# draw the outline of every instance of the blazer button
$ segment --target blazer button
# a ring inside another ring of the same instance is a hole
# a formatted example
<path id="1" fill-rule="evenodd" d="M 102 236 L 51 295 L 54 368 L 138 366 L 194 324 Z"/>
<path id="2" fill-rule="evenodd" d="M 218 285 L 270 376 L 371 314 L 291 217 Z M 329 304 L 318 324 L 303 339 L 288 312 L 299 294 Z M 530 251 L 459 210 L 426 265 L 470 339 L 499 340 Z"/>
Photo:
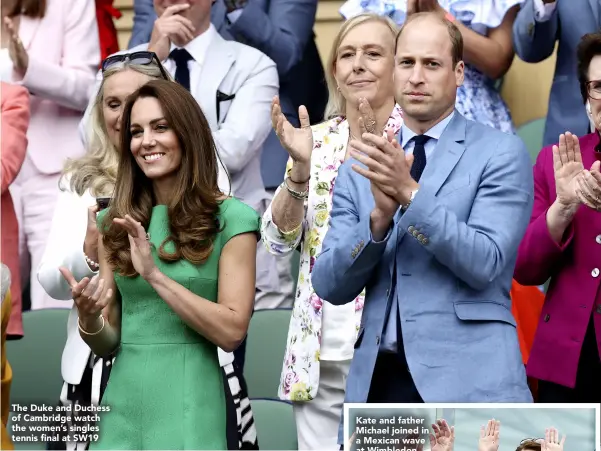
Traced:
<path id="1" fill-rule="evenodd" d="M 416 229 L 412 226 L 409 226 L 407 230 L 410 233 L 414 233 L 412 232 Z"/>
<path id="2" fill-rule="evenodd" d="M 376 344 L 379 345 L 380 345 L 380 336 L 377 336 L 376 339 Z"/>
<path id="3" fill-rule="evenodd" d="M 596 243 L 601 244 L 601 235 L 597 235 L 595 239 Z"/>
<path id="4" fill-rule="evenodd" d="M 591 275 L 595 278 L 599 276 L 600 272 L 601 271 L 597 268 L 594 268 L 591 273 Z"/>
<path id="5" fill-rule="evenodd" d="M 596 313 L 601 314 L 601 304 L 599 304 L 596 309 Z"/>
<path id="6" fill-rule="evenodd" d="M 546 314 L 544 318 L 544 322 L 549 322 L 550 318 L 550 315 L 548 314 Z"/>

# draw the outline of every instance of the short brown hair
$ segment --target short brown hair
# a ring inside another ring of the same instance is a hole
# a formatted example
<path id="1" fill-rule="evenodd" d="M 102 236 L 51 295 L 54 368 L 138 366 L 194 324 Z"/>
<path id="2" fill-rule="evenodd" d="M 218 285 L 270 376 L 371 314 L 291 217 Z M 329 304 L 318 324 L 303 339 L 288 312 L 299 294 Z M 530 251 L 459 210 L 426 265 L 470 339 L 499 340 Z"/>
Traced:
<path id="1" fill-rule="evenodd" d="M 589 67 L 591 62 L 594 57 L 601 54 L 601 32 L 587 33 L 582 37 L 577 47 L 577 68 L 579 84 L 583 102 L 586 103 L 588 96 L 587 82 L 589 81 L 588 76 Z"/>
<path id="2" fill-rule="evenodd" d="M 16 0 L 12 8 L 7 15 L 9 17 L 13 17 L 21 15 L 33 18 L 42 18 L 45 16 L 46 8 L 46 0 Z"/>
<path id="3" fill-rule="evenodd" d="M 105 230 L 103 241 L 108 257 L 108 263 L 122 276 L 135 276 L 136 272 L 131 260 L 128 235 L 123 229 L 112 224 L 113 219 L 128 214 L 147 230 L 155 201 L 151 181 L 144 174 L 136 162 L 130 150 L 132 135 L 130 128 L 132 109 L 137 100 L 143 98 L 155 98 L 160 104 L 166 121 L 178 137 L 182 156 L 172 201 L 167 205 L 171 234 L 159 247 L 158 254 L 163 261 L 171 262 L 184 259 L 196 265 L 205 262 L 210 255 L 220 226 L 217 221 L 217 215 L 223 195 L 219 189 L 217 181 L 218 173 L 217 151 L 210 127 L 199 105 L 189 92 L 178 83 L 166 80 L 152 80 L 141 87 L 128 98 L 122 114 L 120 159 L 115 187 L 114 196 L 103 222 Z M 167 243 L 172 244 L 173 252 L 166 250 Z"/>
<path id="4" fill-rule="evenodd" d="M 440 17 L 438 14 L 427 12 L 419 12 L 421 13 L 416 13 L 409 16 L 404 23 L 397 34 L 395 44 L 395 55 L 398 47 L 398 41 L 404 29 L 413 21 L 428 17 L 432 17 L 438 20 L 440 24 L 444 25 L 447 29 L 452 46 L 452 55 L 453 66 L 456 66 L 459 62 L 463 60 L 463 54 L 464 42 L 460 30 L 450 21 L 445 18 Z"/>
<path id="5" fill-rule="evenodd" d="M 516 451 L 541 451 L 541 444 L 537 441 L 533 439 L 524 439 L 516 449 Z"/>

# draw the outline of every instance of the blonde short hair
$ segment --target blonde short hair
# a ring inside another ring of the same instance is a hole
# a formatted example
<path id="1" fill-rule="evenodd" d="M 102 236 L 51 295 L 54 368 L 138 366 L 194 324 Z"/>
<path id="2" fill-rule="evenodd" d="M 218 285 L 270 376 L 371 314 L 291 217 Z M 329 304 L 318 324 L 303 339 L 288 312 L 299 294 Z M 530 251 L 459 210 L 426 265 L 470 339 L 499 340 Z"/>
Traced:
<path id="1" fill-rule="evenodd" d="M 76 159 L 70 159 L 66 162 L 61 179 L 60 187 L 64 189 L 63 181 L 68 176 L 70 189 L 81 197 L 88 189 L 96 197 L 112 195 L 117 173 L 119 158 L 119 150 L 110 142 L 105 125 L 103 110 L 104 92 L 104 84 L 108 78 L 117 73 L 127 70 L 133 70 L 154 79 L 164 78 L 161 71 L 157 64 L 143 65 L 132 64 L 128 62 L 122 62 L 108 68 L 103 74 L 103 79 L 96 96 L 86 128 L 88 137 L 86 153 L 83 157 Z"/>
<path id="2" fill-rule="evenodd" d="M 325 76 L 329 94 L 328 101 L 324 115 L 324 119 L 329 119 L 339 116 L 344 116 L 346 113 L 346 100 L 338 89 L 337 83 L 335 77 L 335 68 L 338 55 L 338 50 L 341 43 L 350 31 L 356 27 L 362 24 L 373 21 L 382 23 L 390 29 L 394 41 L 398 32 L 398 28 L 394 21 L 387 16 L 383 16 L 373 13 L 363 13 L 349 19 L 342 24 L 333 42 L 325 71 Z"/>

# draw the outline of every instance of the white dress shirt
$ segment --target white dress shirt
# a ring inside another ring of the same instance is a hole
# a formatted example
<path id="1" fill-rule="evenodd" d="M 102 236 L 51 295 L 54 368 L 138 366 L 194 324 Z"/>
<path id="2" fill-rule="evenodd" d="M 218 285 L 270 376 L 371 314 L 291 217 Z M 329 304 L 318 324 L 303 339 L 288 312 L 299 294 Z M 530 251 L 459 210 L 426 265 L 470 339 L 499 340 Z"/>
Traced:
<path id="1" fill-rule="evenodd" d="M 190 91 L 194 98 L 198 98 L 201 94 L 198 88 L 201 86 L 201 72 L 206 59 L 207 51 L 213 39 L 218 33 L 214 26 L 211 24 L 207 31 L 198 36 L 187 44 L 183 48 L 189 52 L 193 59 L 188 62 L 188 68 L 190 72 Z M 166 70 L 173 76 L 175 76 L 176 66 L 175 62 L 170 57 L 162 63 Z M 179 47 L 172 44 L 170 52 Z"/>
<path id="2" fill-rule="evenodd" d="M 424 145 L 427 162 L 429 160 L 442 134 L 454 116 L 455 112 L 453 111 L 450 115 L 435 125 L 423 134 L 431 137 Z M 399 142 L 404 150 L 406 154 L 412 154 L 415 144 L 411 139 L 418 135 L 411 130 L 403 123 L 401 129 Z"/>

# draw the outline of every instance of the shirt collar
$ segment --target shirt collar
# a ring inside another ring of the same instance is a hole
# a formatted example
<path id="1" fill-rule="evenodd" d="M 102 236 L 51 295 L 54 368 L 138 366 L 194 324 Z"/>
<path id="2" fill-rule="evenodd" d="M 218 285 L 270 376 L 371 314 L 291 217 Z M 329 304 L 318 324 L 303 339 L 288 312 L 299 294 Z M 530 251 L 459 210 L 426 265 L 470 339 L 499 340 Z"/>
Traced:
<path id="1" fill-rule="evenodd" d="M 203 64 L 210 45 L 217 32 L 213 24 L 211 23 L 208 29 L 204 32 L 195 38 L 183 47 L 187 50 L 196 62 L 201 65 Z M 179 47 L 172 44 L 171 47 L 171 51 Z"/>
<path id="2" fill-rule="evenodd" d="M 424 134 L 435 140 L 439 140 L 442 134 L 454 116 L 455 112 L 456 111 L 452 111 L 448 116 L 428 130 Z M 411 139 L 417 135 L 417 134 L 408 128 L 404 122 L 401 129 L 401 145 L 404 149 Z"/>

